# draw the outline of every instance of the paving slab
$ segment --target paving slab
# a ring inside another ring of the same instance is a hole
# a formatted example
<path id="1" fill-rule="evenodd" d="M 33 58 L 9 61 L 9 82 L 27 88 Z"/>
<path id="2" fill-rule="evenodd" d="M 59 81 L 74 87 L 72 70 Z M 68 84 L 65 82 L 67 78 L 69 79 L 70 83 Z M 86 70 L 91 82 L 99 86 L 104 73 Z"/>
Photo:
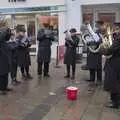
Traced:
<path id="1" fill-rule="evenodd" d="M 102 88 L 88 86 L 90 85 L 84 80 L 89 79 L 89 73 L 90 72 L 81 70 L 81 64 L 77 64 L 77 70 L 75 82 L 72 82 L 71 79 L 64 79 L 65 71 L 65 66 L 60 64 L 61 68 L 55 68 L 55 61 L 52 61 L 51 65 L 50 66 L 50 78 L 39 77 L 37 74 L 37 69 L 36 58 L 32 56 L 32 65 L 30 70 L 32 74 L 33 78 L 33 80 L 29 81 L 25 81 L 21 80 L 21 75 L 19 71 L 18 74 L 18 78 L 22 83 L 18 86 L 14 86 L 14 91 L 5 96 L 0 96 L 0 120 L 120 120 L 120 112 L 119 110 L 109 109 L 104 106 L 107 104 L 109 98 L 109 94 L 105 92 Z M 68 87 L 69 86 L 74 86 L 78 87 L 79 91 L 78 93 L 78 97 L 76 101 L 73 101 L 67 100 L 66 93 L 66 87 Z M 56 93 L 54 94 L 49 94 L 51 93 Z M 85 61 L 83 61 L 84 65 Z"/>

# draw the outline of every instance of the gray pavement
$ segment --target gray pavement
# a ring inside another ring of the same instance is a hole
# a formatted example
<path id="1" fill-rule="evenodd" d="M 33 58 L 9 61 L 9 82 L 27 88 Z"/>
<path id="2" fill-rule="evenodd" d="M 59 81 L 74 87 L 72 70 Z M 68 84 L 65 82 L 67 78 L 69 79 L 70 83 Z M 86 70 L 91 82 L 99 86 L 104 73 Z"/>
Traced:
<path id="1" fill-rule="evenodd" d="M 88 71 L 83 71 L 80 69 L 81 65 L 79 63 L 77 66 L 76 83 L 72 83 L 70 79 L 64 79 L 65 72 L 65 68 L 64 65 L 59 65 L 62 67 L 58 68 L 55 68 L 55 61 L 52 61 L 51 64 L 50 69 L 50 73 L 51 77 L 50 78 L 38 77 L 37 75 L 36 58 L 32 57 L 32 61 L 31 72 L 34 79 L 30 81 L 22 81 L 20 76 L 20 72 L 18 75 L 18 79 L 22 82 L 19 86 L 14 86 L 14 91 L 5 96 L 0 96 L 0 120 L 120 120 L 120 110 L 116 110 L 107 108 L 104 106 L 107 104 L 109 96 L 102 88 L 98 88 L 94 87 L 91 88 L 86 81 L 84 80 L 89 78 L 89 74 Z M 78 99 L 74 101 L 67 100 L 66 95 L 65 88 L 70 85 L 75 86 L 79 88 Z M 86 61 L 83 61 L 83 65 L 84 63 Z M 88 90 L 91 89 L 91 91 Z"/>

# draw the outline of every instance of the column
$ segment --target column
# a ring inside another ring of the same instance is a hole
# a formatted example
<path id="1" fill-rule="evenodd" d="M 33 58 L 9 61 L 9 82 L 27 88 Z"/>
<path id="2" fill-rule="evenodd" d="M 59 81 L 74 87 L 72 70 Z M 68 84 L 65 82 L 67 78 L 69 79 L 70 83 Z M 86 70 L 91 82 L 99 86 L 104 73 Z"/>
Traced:
<path id="1" fill-rule="evenodd" d="M 15 15 L 11 15 L 11 18 L 12 28 L 15 28 L 16 24 Z"/>
<path id="2" fill-rule="evenodd" d="M 115 9 L 117 9 L 116 12 L 116 18 L 115 22 L 120 22 L 120 13 L 118 8 Z"/>
<path id="3" fill-rule="evenodd" d="M 59 12 L 58 15 L 58 21 L 59 29 L 58 27 L 59 31 L 59 45 L 64 45 L 65 38 L 64 33 L 64 32 L 66 29 L 66 17 L 65 12 Z"/>
<path id="4" fill-rule="evenodd" d="M 80 31 L 80 27 L 82 23 L 82 14 L 81 5 L 79 0 L 66 0 L 67 11 L 66 15 L 67 13 L 67 27 L 68 29 L 72 28 L 76 28 L 78 32 Z"/>
<path id="5" fill-rule="evenodd" d="M 35 32 L 36 44 L 35 46 L 36 50 L 36 55 L 37 57 L 38 49 L 38 43 L 37 38 L 38 28 L 38 24 L 37 13 L 35 16 Z"/>
<path id="6" fill-rule="evenodd" d="M 94 8 L 93 11 L 93 29 L 96 29 L 95 24 L 97 20 L 98 22 L 98 10 Z"/>

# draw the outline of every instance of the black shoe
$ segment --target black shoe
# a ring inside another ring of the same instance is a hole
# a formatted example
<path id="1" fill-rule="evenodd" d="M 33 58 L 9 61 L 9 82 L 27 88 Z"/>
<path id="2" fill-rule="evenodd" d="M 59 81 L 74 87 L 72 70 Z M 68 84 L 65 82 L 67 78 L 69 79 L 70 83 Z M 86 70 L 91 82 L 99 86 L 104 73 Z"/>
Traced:
<path id="1" fill-rule="evenodd" d="M 102 84 L 101 80 L 100 82 L 99 80 L 96 84 L 96 86 L 101 86 Z"/>
<path id="2" fill-rule="evenodd" d="M 66 76 L 63 77 L 65 78 L 70 78 L 70 75 L 66 75 Z"/>
<path id="3" fill-rule="evenodd" d="M 74 74 L 71 78 L 73 81 L 75 78 Z"/>
<path id="4" fill-rule="evenodd" d="M 5 92 L 6 91 L 13 91 L 13 89 L 11 88 L 6 88 Z"/>
<path id="5" fill-rule="evenodd" d="M 1 95 L 2 94 L 3 95 L 7 95 L 7 92 L 6 91 L 2 91 Z"/>
<path id="6" fill-rule="evenodd" d="M 84 80 L 88 82 L 93 82 L 94 80 L 87 79 L 89 80 Z"/>
<path id="7" fill-rule="evenodd" d="M 29 73 L 27 76 L 27 79 L 33 79 L 33 78 Z"/>
<path id="8" fill-rule="evenodd" d="M 15 80 L 14 81 L 13 79 L 12 84 L 20 84 L 22 82 Z"/>
<path id="9" fill-rule="evenodd" d="M 22 79 L 25 80 L 26 79 L 26 75 L 24 74 L 22 74 Z"/>
<path id="10" fill-rule="evenodd" d="M 41 76 L 42 74 L 42 72 L 38 72 L 38 75 Z"/>
<path id="11" fill-rule="evenodd" d="M 105 107 L 116 109 L 120 109 L 120 105 L 110 104 Z"/>
<path id="12" fill-rule="evenodd" d="M 50 75 L 48 74 L 44 74 L 44 77 L 50 77 Z"/>

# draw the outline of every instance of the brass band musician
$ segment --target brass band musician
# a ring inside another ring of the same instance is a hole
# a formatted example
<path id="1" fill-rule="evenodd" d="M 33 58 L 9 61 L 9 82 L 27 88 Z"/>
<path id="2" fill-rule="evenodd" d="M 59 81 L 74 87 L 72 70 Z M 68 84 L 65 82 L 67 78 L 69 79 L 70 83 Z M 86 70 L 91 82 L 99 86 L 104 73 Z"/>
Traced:
<path id="1" fill-rule="evenodd" d="M 99 50 L 95 52 L 90 51 L 90 49 L 86 49 L 88 50 L 87 53 L 87 66 L 90 72 L 90 80 L 87 80 L 93 82 L 94 84 L 95 80 L 95 79 L 97 75 L 97 80 L 96 85 L 101 85 L 102 81 L 102 55 L 100 51 Z M 98 42 L 94 42 L 93 47 L 94 47 L 98 48 L 102 42 L 102 39 L 100 35 L 104 33 L 104 22 L 102 21 L 97 21 L 96 24 L 97 29 L 96 33 L 99 37 L 100 38 Z"/>
<path id="2" fill-rule="evenodd" d="M 114 26 L 114 33 L 112 34 L 113 42 L 112 40 L 112 45 L 108 48 L 104 50 L 104 54 L 108 56 L 108 55 L 112 55 L 111 56 L 110 58 L 106 60 L 104 69 L 105 71 L 104 89 L 109 92 L 110 92 L 110 96 L 111 98 L 112 104 L 109 105 L 109 107 L 115 108 L 119 109 L 117 108 L 120 108 L 120 23 L 115 23 Z"/>
<path id="3" fill-rule="evenodd" d="M 75 28 L 71 28 L 73 29 L 70 29 L 69 34 L 66 30 L 64 33 L 66 34 L 65 43 L 65 45 L 66 49 L 64 59 L 64 64 L 66 64 L 66 68 L 67 74 L 65 77 L 65 78 L 69 78 L 70 76 L 70 68 L 72 65 L 72 75 L 71 79 L 74 80 L 75 79 L 75 75 L 76 63 L 76 47 L 78 46 L 79 40 L 79 39 L 76 33 L 77 32 Z"/>

